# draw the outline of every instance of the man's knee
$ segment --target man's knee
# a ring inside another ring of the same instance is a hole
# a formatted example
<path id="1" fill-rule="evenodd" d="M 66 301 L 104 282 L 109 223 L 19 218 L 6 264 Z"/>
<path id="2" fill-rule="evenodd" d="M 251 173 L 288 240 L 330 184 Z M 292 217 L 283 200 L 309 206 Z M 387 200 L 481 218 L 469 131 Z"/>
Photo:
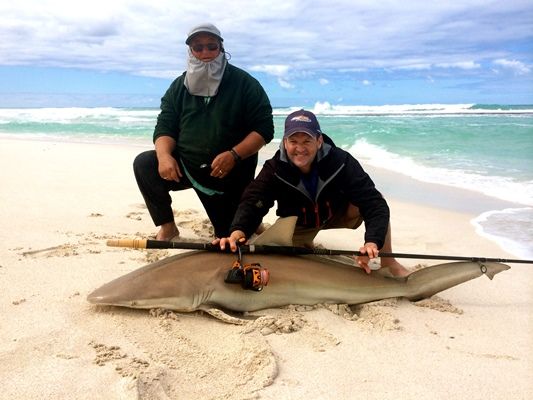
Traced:
<path id="1" fill-rule="evenodd" d="M 157 165 L 157 158 L 154 150 L 150 150 L 141 153 L 137 155 L 133 162 L 133 167 L 135 172 L 141 171 L 145 171 L 150 169 Z"/>
<path id="2" fill-rule="evenodd" d="M 350 203 L 349 202 L 345 215 L 347 220 L 359 219 L 360 215 L 360 212 L 358 207 Z"/>
<path id="3" fill-rule="evenodd" d="M 350 203 L 349 203 L 340 223 L 341 227 L 352 229 L 356 229 L 363 223 L 363 219 L 361 215 L 358 207 Z"/>

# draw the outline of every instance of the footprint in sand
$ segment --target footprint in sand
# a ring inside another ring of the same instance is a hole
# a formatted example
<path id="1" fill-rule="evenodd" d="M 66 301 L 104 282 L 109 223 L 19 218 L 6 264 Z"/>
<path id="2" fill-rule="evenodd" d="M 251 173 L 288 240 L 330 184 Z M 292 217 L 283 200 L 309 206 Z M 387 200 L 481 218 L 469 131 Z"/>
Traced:
<path id="1" fill-rule="evenodd" d="M 276 333 L 278 334 L 283 333 L 290 333 L 299 331 L 308 323 L 301 314 L 290 312 L 290 313 L 278 315 L 277 316 L 271 315 L 261 316 L 255 320 L 247 324 L 242 333 L 249 333 L 255 331 L 259 331 L 264 336 Z"/>
<path id="2" fill-rule="evenodd" d="M 340 342 L 338 338 L 326 330 L 320 327 L 317 322 L 308 320 L 299 312 L 300 306 L 288 306 L 287 308 L 276 310 L 269 310 L 275 314 L 261 316 L 254 321 L 248 323 L 243 329 L 243 333 L 247 334 L 258 331 L 261 335 L 266 336 L 274 334 L 297 334 L 301 331 L 304 332 L 309 331 L 312 333 L 303 333 L 307 337 L 306 342 L 315 352 L 325 352 L 329 348 L 337 346 Z M 305 308 L 304 312 L 309 311 L 315 307 Z"/>
<path id="3" fill-rule="evenodd" d="M 145 214 L 141 212 L 131 212 L 127 214 L 126 217 L 127 218 L 135 220 L 141 221 L 142 219 L 141 215 Z"/>
<path id="4" fill-rule="evenodd" d="M 145 204 L 138 203 L 136 204 L 132 204 L 128 207 L 134 208 L 138 210 L 145 210 L 143 211 L 135 211 L 129 212 L 126 216 L 126 218 L 141 221 L 143 216 L 147 215 L 147 208 Z"/>
<path id="5" fill-rule="evenodd" d="M 92 341 L 89 345 L 93 347 L 96 353 L 94 363 L 98 365 L 112 364 L 119 375 L 133 377 L 135 383 L 132 387 L 136 389 L 140 398 L 198 398 L 198 388 L 203 387 L 202 398 L 208 399 L 233 398 L 255 398 L 254 393 L 271 384 L 278 373 L 276 359 L 265 339 L 258 332 L 252 332 L 246 335 L 239 335 L 239 327 L 227 324 L 205 336 L 205 324 L 199 323 L 196 319 L 178 318 L 175 313 L 156 310 L 149 314 L 154 317 L 144 322 L 150 329 L 139 329 L 137 320 L 126 321 L 117 328 L 121 330 L 121 334 L 132 346 L 127 352 L 119 347 Z M 235 377 L 239 377 L 239 384 L 235 385 Z"/>
<path id="6" fill-rule="evenodd" d="M 398 299 L 387 299 L 359 305 L 357 305 L 350 308 L 359 316 L 357 323 L 364 327 L 372 330 L 376 329 L 380 331 L 400 331 L 404 329 L 400 324 L 400 320 L 393 315 L 390 310 L 398 306 Z"/>
<path id="7" fill-rule="evenodd" d="M 429 308 L 437 311 L 444 312 L 448 312 L 458 314 L 463 314 L 463 310 L 460 309 L 451 304 L 449 301 L 438 296 L 432 296 L 432 297 L 418 301 L 413 303 L 415 306 Z"/>
<path id="8" fill-rule="evenodd" d="M 206 237 L 208 238 L 214 236 L 214 231 L 211 223 L 209 219 L 205 218 L 205 214 L 193 209 L 189 209 L 185 210 L 175 211 L 174 214 L 177 226 L 189 229 L 195 234 L 200 237 Z"/>
<path id="9" fill-rule="evenodd" d="M 112 361 L 115 365 L 115 369 L 120 376 L 138 378 L 141 373 L 151 364 L 147 361 L 138 357 L 133 356 L 133 357 L 121 351 L 120 346 L 110 346 L 92 341 L 88 344 L 95 349 L 96 355 L 93 362 L 99 366 L 103 366 Z"/>
<path id="10" fill-rule="evenodd" d="M 208 239 L 214 236 L 214 231 L 210 220 L 206 218 L 205 213 L 202 213 L 194 209 L 187 209 L 183 210 L 174 210 L 174 215 L 177 226 L 190 230 L 196 235 L 202 238 L 206 238 Z M 130 219 L 140 221 L 147 215 L 147 211 L 131 211 L 125 217 Z M 146 205 L 136 204 L 131 206 L 139 209 L 146 210 Z"/>

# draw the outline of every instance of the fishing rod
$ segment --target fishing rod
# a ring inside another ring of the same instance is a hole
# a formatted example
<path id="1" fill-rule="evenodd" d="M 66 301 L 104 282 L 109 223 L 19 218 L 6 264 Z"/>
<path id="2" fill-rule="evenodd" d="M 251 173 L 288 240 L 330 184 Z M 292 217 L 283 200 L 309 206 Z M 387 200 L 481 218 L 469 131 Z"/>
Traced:
<path id="1" fill-rule="evenodd" d="M 220 246 L 209 243 L 187 242 L 178 242 L 144 239 L 115 239 L 107 241 L 107 245 L 113 247 L 123 247 L 141 249 L 179 249 L 202 250 L 214 252 L 222 252 L 231 253 L 229 246 L 224 250 L 220 250 Z M 289 246 L 261 245 L 239 245 L 240 253 L 299 255 L 333 255 L 366 256 L 360 252 L 352 250 L 343 250 Z M 458 261 L 481 262 L 516 263 L 524 263 L 533 264 L 533 260 L 495 258 L 441 255 L 427 254 L 417 254 L 386 252 L 380 252 L 378 257 L 387 257 L 417 259 L 451 260 Z"/>

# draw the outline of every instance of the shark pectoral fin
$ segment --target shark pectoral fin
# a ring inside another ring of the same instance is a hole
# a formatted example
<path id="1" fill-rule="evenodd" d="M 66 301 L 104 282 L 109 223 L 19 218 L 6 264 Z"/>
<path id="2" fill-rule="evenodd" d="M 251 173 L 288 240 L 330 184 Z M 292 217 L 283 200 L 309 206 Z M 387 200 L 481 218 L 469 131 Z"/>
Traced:
<path id="1" fill-rule="evenodd" d="M 247 321 L 243 319 L 238 318 L 231 316 L 219 309 L 213 308 L 201 307 L 198 309 L 200 309 L 215 318 L 223 322 L 236 325 L 243 325 L 247 323 Z"/>
<path id="2" fill-rule="evenodd" d="M 263 245 L 293 246 L 293 236 L 297 220 L 297 216 L 289 216 L 291 217 L 278 218 L 274 224 L 257 237 L 250 240 L 248 244 Z"/>

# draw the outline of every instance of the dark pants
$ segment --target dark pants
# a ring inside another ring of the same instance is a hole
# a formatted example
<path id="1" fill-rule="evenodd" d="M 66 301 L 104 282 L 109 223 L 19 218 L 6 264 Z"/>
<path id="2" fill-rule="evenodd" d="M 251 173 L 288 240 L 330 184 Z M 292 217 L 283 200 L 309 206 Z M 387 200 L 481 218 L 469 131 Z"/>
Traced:
<path id="1" fill-rule="evenodd" d="M 151 150 L 140 154 L 134 159 L 133 167 L 136 180 L 154 224 L 157 226 L 174 221 L 172 206 L 172 199 L 169 192 L 190 189 L 194 189 L 198 197 L 202 203 L 214 228 L 216 237 L 226 237 L 230 234 L 229 229 L 234 215 L 237 209 L 241 195 L 249 182 L 253 179 L 254 173 L 247 174 L 228 180 L 228 184 L 223 194 L 208 195 L 195 189 L 185 175 L 180 178 L 180 182 L 168 181 L 160 177 L 158 170 L 158 162 L 155 151 Z"/>

